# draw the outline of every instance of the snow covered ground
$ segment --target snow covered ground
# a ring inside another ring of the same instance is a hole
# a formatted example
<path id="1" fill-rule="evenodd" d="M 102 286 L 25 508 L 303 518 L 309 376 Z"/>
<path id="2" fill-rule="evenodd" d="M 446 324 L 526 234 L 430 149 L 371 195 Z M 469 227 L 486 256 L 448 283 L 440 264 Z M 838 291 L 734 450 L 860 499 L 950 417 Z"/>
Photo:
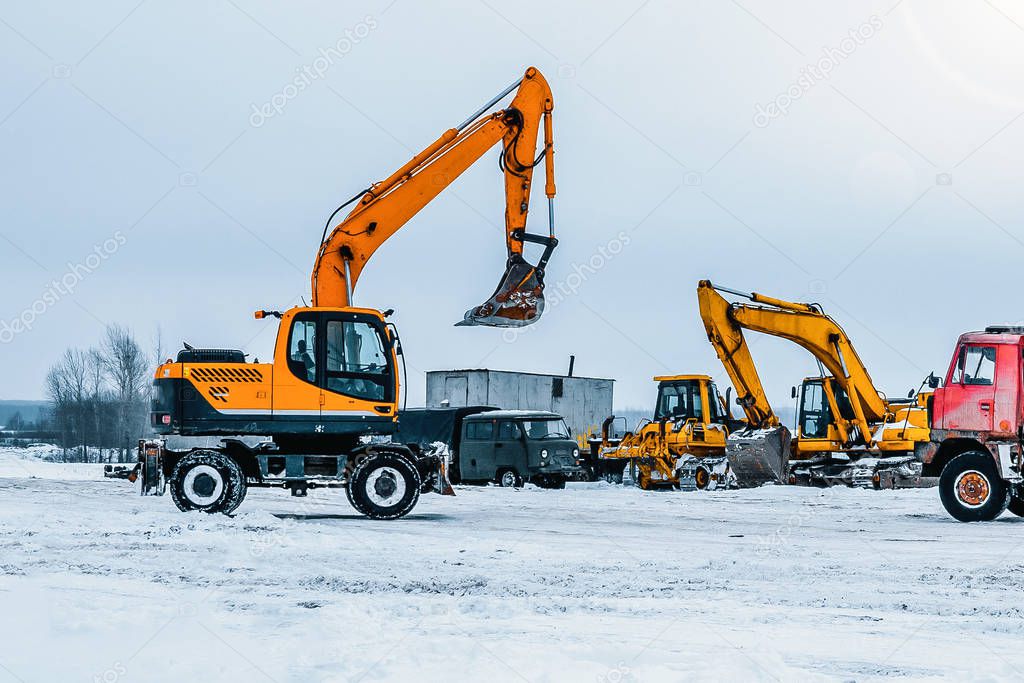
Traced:
<path id="1" fill-rule="evenodd" d="M 772 487 L 740 492 L 658 493 L 602 484 L 571 485 L 567 490 L 460 488 L 456 497 L 425 496 L 411 516 L 396 522 L 371 522 L 355 515 L 340 492 L 317 492 L 304 500 L 265 490 L 252 491 L 235 518 L 178 513 L 169 498 L 139 498 L 128 482 L 102 479 L 101 466 L 51 464 L 0 450 L 0 681 L 440 681 L 579 681 L 604 682 L 706 680 L 929 680 L 946 676 L 980 681 L 1024 678 L 1021 560 L 1024 520 L 1007 515 L 993 524 L 964 526 L 947 518 L 933 490 L 889 492 Z"/>

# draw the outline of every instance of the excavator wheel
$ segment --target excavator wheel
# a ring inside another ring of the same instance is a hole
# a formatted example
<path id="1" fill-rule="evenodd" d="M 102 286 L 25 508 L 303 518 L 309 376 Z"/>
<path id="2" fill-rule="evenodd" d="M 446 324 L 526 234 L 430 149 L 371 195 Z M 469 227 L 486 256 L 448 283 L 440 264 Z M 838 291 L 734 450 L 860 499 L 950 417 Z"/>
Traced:
<path id="1" fill-rule="evenodd" d="M 1001 477 L 990 454 L 979 451 L 968 451 L 955 457 L 946 464 L 942 471 L 939 482 L 940 496 L 943 506 L 951 516 L 962 522 L 989 521 L 996 519 L 1006 508 L 1011 499 L 1009 487 Z"/>
<path id="2" fill-rule="evenodd" d="M 355 467 L 349 479 L 346 491 L 349 502 L 358 512 L 372 519 L 397 519 L 406 515 L 413 509 L 418 501 L 422 484 L 420 474 L 414 463 L 408 458 L 398 453 L 385 451 L 370 454 Z"/>
<path id="3" fill-rule="evenodd" d="M 247 491 L 245 476 L 237 462 L 225 453 L 213 450 L 197 450 L 183 457 L 174 468 L 169 484 L 173 501 L 180 511 L 197 511 L 230 514 L 236 510 L 244 499 Z"/>

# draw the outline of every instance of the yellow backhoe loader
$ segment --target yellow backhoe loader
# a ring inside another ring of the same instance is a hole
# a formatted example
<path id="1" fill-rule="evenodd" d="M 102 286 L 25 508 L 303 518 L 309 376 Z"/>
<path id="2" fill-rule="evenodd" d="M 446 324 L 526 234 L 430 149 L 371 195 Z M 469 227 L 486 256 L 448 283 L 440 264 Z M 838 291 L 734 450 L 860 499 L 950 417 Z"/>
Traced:
<path id="1" fill-rule="evenodd" d="M 508 255 L 505 274 L 489 300 L 467 312 L 459 325 L 518 326 L 532 324 L 543 313 L 543 270 L 557 242 L 554 236 L 553 99 L 548 83 L 538 70 L 532 68 L 460 125 L 449 130 L 387 178 L 359 193 L 331 215 L 324 229 L 312 272 L 312 305 L 282 311 L 256 311 L 256 317 L 280 319 L 273 362 L 249 364 L 240 350 L 186 348 L 156 369 L 151 420 L 155 431 L 165 435 L 229 437 L 216 447 L 171 451 L 162 440 L 140 442 L 140 473 L 143 494 L 162 494 L 169 483 L 173 500 L 182 511 L 230 512 L 239 506 L 249 486 L 281 486 L 300 496 L 316 486 L 344 487 L 354 508 L 372 518 L 397 518 L 411 511 L 422 490 L 448 491 L 441 460 L 386 440 L 395 430 L 400 391 L 397 356 L 402 353 L 396 328 L 385 320 L 391 312 L 353 306 L 353 292 L 361 272 L 377 248 L 498 142 L 505 189 L 505 233 Z M 549 228 L 547 236 L 525 232 L 534 168 L 544 161 Z M 545 247 L 536 265 L 528 264 L 523 255 L 524 242 Z M 517 92 L 507 109 L 486 113 L 513 90 Z M 358 202 L 343 220 L 334 225 L 334 215 L 353 202 Z M 541 126 L 545 134 L 539 156 L 535 147 Z M 258 446 L 241 437 L 262 437 Z"/>
<path id="2" fill-rule="evenodd" d="M 929 441 L 924 385 L 905 399 L 890 399 L 877 390 L 865 366 L 842 327 L 823 312 L 818 304 L 794 303 L 759 294 L 718 287 L 705 279 L 698 284 L 699 311 L 708 336 L 737 393 L 736 401 L 746 415 L 747 427 L 731 434 L 726 449 L 734 473 L 741 479 L 749 469 L 759 473 L 767 467 L 782 474 L 788 470 L 790 482 L 821 485 L 840 484 L 886 488 L 934 485 L 932 481 L 921 477 L 921 464 L 914 456 L 915 445 Z M 786 339 L 808 350 L 823 369 L 822 376 L 805 378 L 799 391 L 798 427 L 790 449 L 780 447 L 789 437 L 769 403 L 744 336 L 745 329 Z M 727 300 L 722 293 L 750 301 L 741 303 Z"/>

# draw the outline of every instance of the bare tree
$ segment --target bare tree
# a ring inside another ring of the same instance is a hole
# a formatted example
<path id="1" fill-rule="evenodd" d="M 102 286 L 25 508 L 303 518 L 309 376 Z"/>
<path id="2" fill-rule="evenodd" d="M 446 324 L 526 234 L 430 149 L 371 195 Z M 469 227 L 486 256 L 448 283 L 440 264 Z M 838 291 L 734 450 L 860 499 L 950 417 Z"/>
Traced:
<path id="1" fill-rule="evenodd" d="M 46 379 L 47 393 L 53 405 L 55 416 L 64 437 L 63 442 L 66 457 L 68 444 L 73 443 L 81 448 L 81 460 L 87 460 L 86 406 L 88 371 L 88 353 L 75 349 L 67 349 L 61 358 L 49 371 Z"/>
<path id="2" fill-rule="evenodd" d="M 120 445 L 122 461 L 131 447 L 132 438 L 140 433 L 144 425 L 144 402 L 148 365 L 147 357 L 128 329 L 116 324 L 107 327 L 100 351 L 109 381 L 118 405 L 117 441 Z"/>

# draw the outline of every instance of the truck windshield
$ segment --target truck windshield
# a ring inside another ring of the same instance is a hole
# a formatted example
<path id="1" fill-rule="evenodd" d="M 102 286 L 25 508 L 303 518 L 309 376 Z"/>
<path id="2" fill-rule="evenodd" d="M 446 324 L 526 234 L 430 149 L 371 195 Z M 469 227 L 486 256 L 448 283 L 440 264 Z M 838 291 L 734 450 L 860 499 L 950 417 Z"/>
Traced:
<path id="1" fill-rule="evenodd" d="M 551 439 L 566 439 L 570 438 L 568 429 L 563 419 L 548 419 L 544 420 L 524 420 L 522 424 L 528 438 L 532 440 Z"/>

